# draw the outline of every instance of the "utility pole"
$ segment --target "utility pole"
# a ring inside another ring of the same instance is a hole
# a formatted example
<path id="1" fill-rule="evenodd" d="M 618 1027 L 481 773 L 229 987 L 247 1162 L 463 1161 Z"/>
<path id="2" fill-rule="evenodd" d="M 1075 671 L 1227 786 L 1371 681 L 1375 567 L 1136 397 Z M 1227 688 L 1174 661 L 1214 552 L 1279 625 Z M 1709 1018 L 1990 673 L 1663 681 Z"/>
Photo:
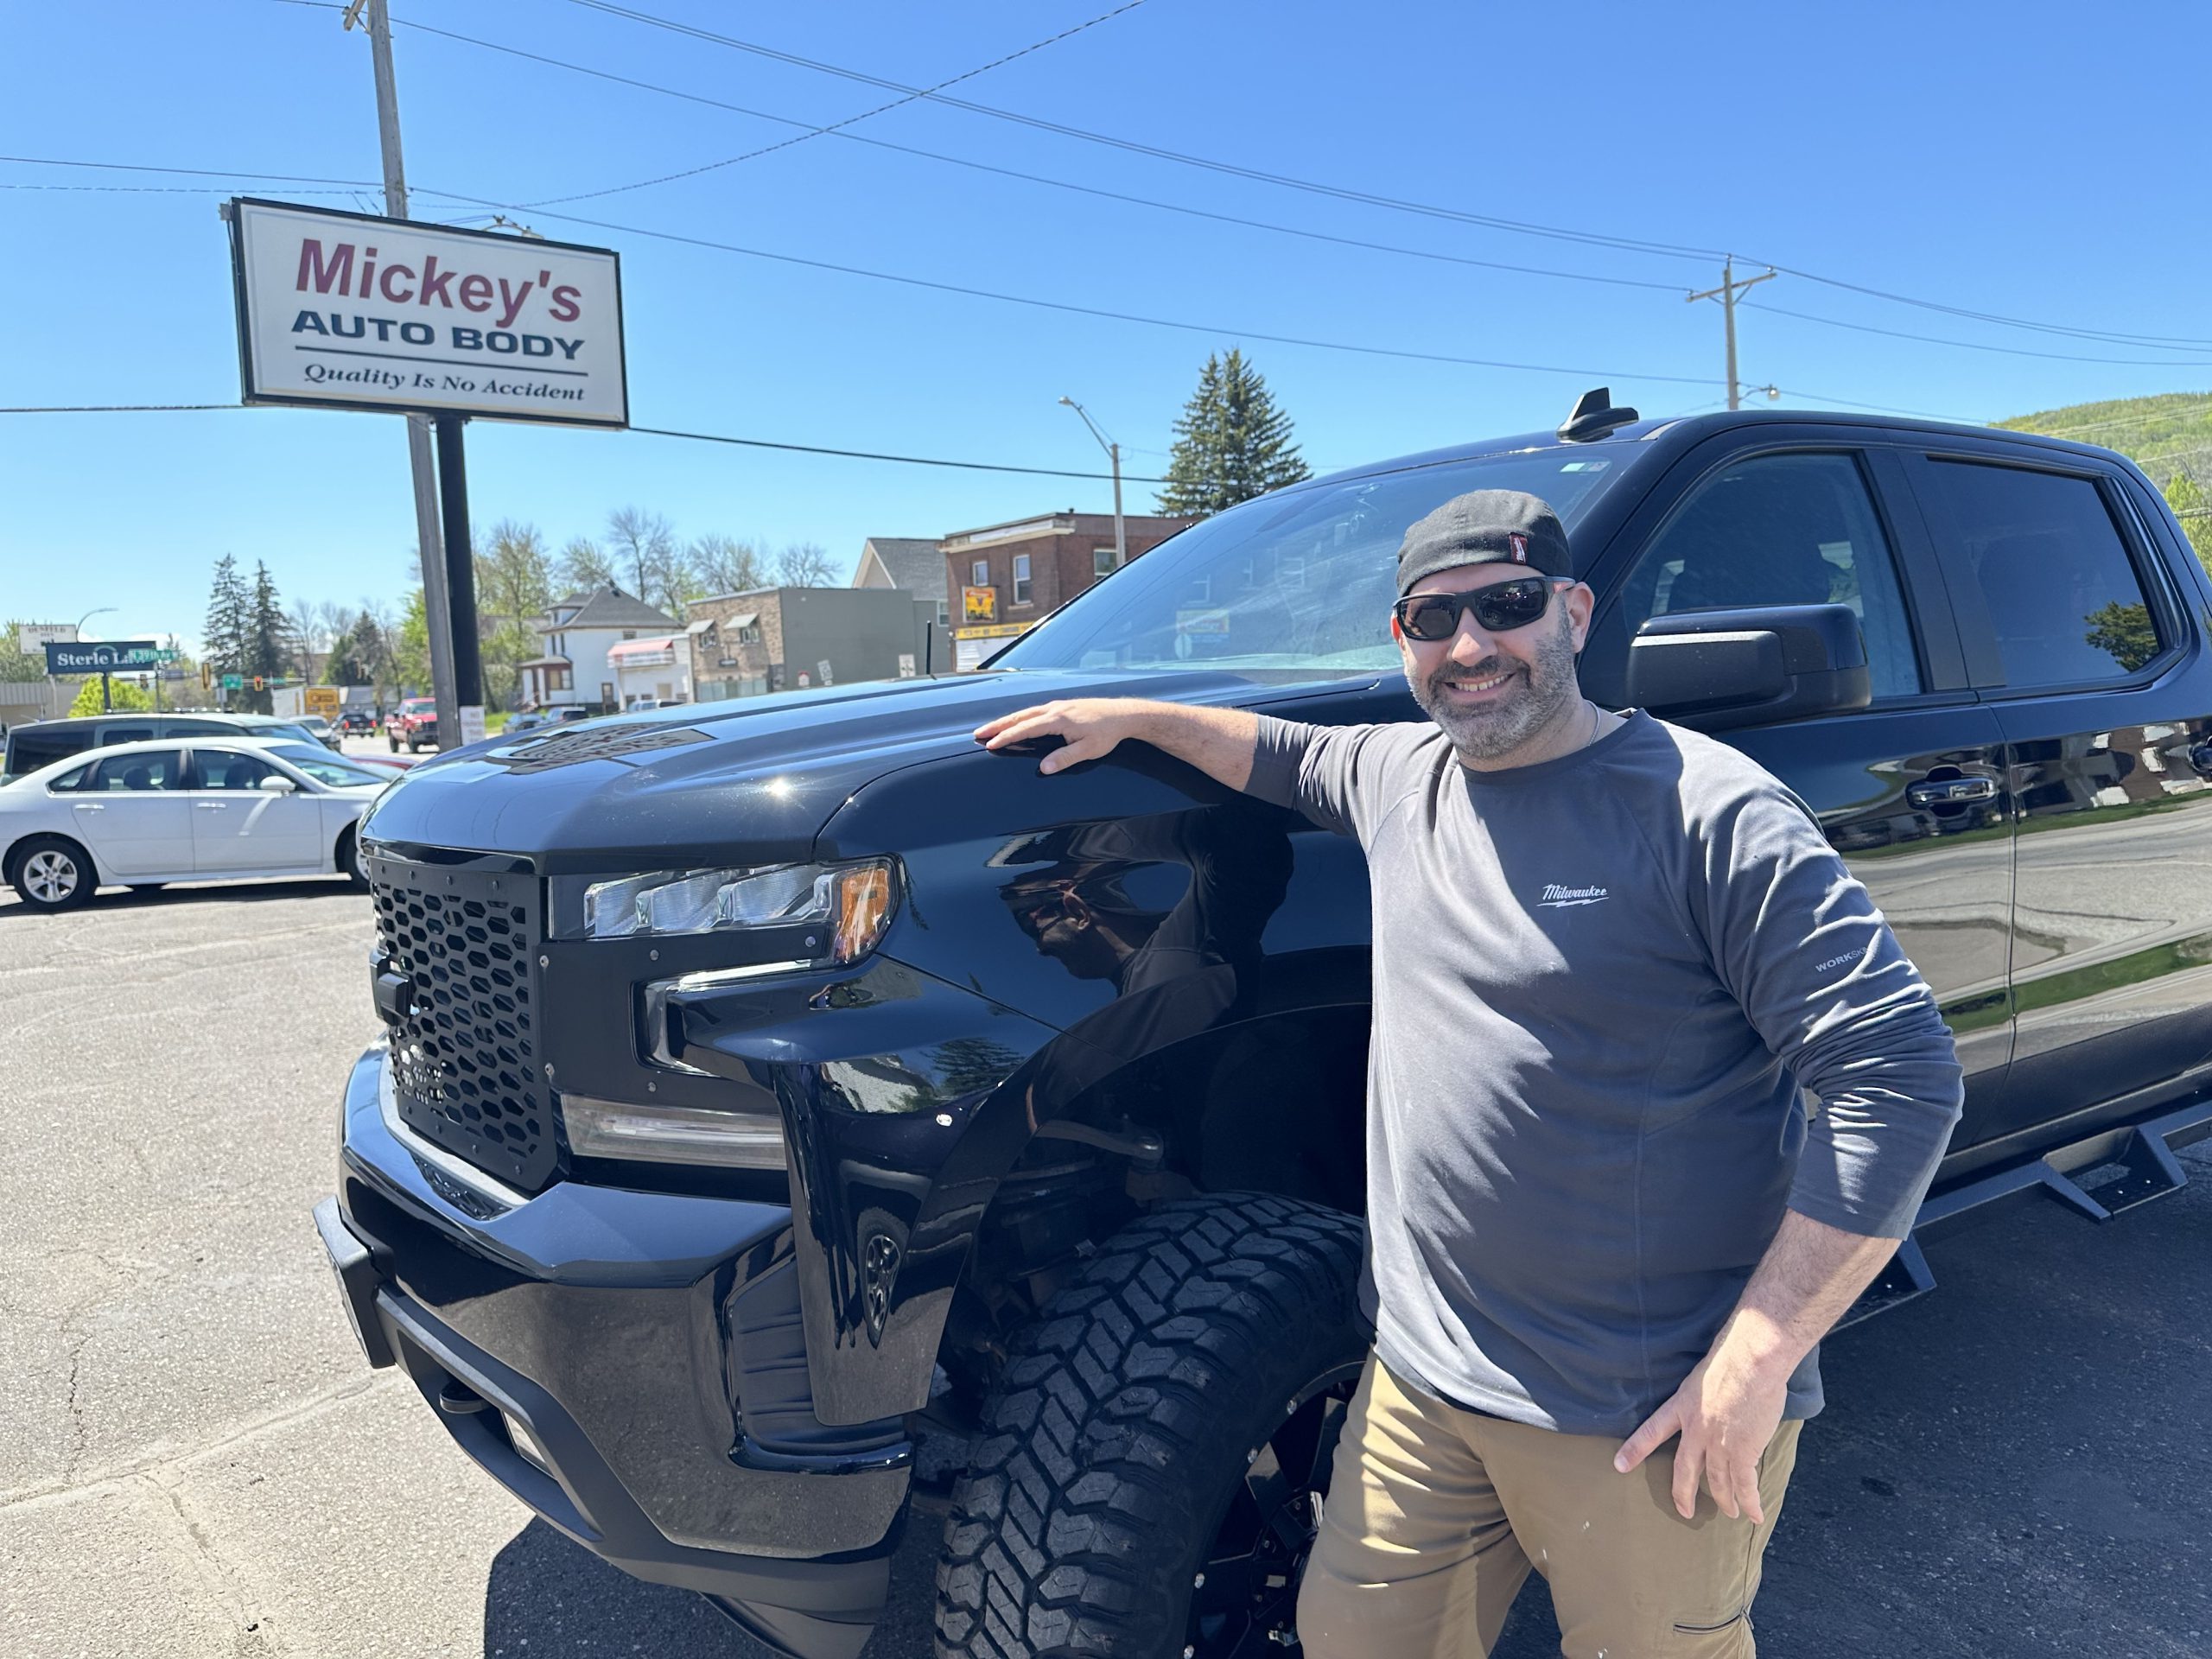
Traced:
<path id="1" fill-rule="evenodd" d="M 1724 309 L 1725 321 L 1727 407 L 1732 411 L 1740 409 L 1742 390 L 1738 378 L 1735 309 L 1738 294 L 1778 275 L 1772 268 L 1760 275 L 1739 280 L 1732 276 L 1732 255 L 1724 260 L 1724 283 L 1719 288 L 1688 296 L 1689 302 L 1719 298 Z M 1770 398 L 1779 397 L 1778 389 L 1771 385 L 1762 388 Z"/>
<path id="2" fill-rule="evenodd" d="M 437 708 L 440 747 L 459 747 L 461 688 L 457 685 L 448 556 L 442 535 L 436 478 L 433 467 L 431 419 L 426 415 L 409 414 L 406 419 L 428 630 L 433 691 Z M 410 216 L 403 164 L 387 0 L 354 0 L 342 17 L 345 29 L 352 29 L 365 8 L 372 57 L 387 215 L 400 219 Z M 476 645 L 472 636 L 468 645 L 473 660 Z"/>
<path id="3" fill-rule="evenodd" d="M 1094 437 L 1109 455 L 1113 476 L 1115 535 L 1115 566 L 1117 570 L 1127 563 L 1127 553 L 1118 443 L 1103 434 L 1081 404 L 1063 395 L 1058 401 L 1075 410 Z"/>

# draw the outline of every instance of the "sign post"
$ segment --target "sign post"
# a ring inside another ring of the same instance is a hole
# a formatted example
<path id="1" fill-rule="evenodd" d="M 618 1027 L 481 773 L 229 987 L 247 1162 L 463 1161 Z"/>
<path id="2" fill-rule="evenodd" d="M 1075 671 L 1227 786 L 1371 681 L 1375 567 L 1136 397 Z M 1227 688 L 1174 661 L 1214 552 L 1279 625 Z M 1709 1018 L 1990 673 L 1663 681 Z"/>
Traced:
<path id="1" fill-rule="evenodd" d="M 239 197 L 228 203 L 244 404 L 378 410 L 430 417 L 435 429 L 446 605 L 432 619 L 433 634 L 449 637 L 453 666 L 454 732 L 481 729 L 482 697 L 462 425 L 475 417 L 620 429 L 629 425 L 619 257 L 613 251 Z M 435 591 L 435 549 L 424 545 L 426 589 Z"/>

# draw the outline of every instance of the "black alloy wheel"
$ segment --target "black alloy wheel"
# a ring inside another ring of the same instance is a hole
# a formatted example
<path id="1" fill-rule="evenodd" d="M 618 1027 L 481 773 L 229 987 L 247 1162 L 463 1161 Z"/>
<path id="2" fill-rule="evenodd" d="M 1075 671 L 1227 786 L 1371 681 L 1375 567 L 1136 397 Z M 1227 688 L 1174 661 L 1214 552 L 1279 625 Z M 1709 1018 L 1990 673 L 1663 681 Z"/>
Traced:
<path id="1" fill-rule="evenodd" d="M 1258 1659 L 1296 1650 L 1295 1606 L 1305 1567 L 1318 1533 L 1332 1462 L 1361 1368 L 1351 1363 L 1315 1379 L 1288 1402 L 1283 1420 L 1263 1444 L 1254 1449 L 1245 1477 L 1228 1501 L 1194 1586 L 1185 1650 L 1195 1659 Z"/>

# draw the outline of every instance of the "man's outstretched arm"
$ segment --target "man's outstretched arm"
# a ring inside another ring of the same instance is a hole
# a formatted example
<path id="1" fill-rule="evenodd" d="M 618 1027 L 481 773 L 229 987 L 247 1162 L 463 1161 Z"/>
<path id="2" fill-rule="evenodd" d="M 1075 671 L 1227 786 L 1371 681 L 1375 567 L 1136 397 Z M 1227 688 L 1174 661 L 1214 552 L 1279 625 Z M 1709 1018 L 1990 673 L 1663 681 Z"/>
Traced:
<path id="1" fill-rule="evenodd" d="M 1191 765 L 1231 789 L 1243 791 L 1250 781 L 1259 732 L 1259 717 L 1248 710 L 1190 706 L 1167 702 L 1120 698 L 1089 698 L 1057 701 L 1004 715 L 976 728 L 974 738 L 993 751 L 1053 735 L 1063 739 L 1064 746 L 1043 757 L 1039 770 L 1047 774 L 1109 754 L 1122 741 L 1139 740 Z"/>

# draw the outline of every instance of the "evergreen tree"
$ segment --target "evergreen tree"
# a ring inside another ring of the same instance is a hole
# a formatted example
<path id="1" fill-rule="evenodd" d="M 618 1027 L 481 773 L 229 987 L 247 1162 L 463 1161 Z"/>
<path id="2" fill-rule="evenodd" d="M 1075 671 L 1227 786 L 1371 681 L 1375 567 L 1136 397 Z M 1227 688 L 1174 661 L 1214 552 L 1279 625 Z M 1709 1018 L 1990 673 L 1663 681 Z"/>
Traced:
<path id="1" fill-rule="evenodd" d="M 231 555 L 226 555 L 217 563 L 203 634 L 203 657 L 214 676 L 245 673 L 246 642 L 251 623 L 251 598 Z"/>
<path id="2" fill-rule="evenodd" d="M 258 563 L 250 601 L 240 672 L 249 680 L 258 677 L 271 681 L 290 675 L 293 665 L 291 629 L 264 562 Z M 269 690 L 256 692 L 248 690 L 245 695 L 252 711 L 265 714 L 272 712 L 273 702 Z"/>
<path id="3" fill-rule="evenodd" d="M 1165 513 L 1206 515 L 1312 475 L 1293 438 L 1292 422 L 1274 401 L 1261 374 L 1233 347 L 1225 359 L 1210 354 L 1196 391 L 1175 423 L 1176 437 L 1167 470 L 1168 481 L 1158 494 L 1159 507 Z"/>

